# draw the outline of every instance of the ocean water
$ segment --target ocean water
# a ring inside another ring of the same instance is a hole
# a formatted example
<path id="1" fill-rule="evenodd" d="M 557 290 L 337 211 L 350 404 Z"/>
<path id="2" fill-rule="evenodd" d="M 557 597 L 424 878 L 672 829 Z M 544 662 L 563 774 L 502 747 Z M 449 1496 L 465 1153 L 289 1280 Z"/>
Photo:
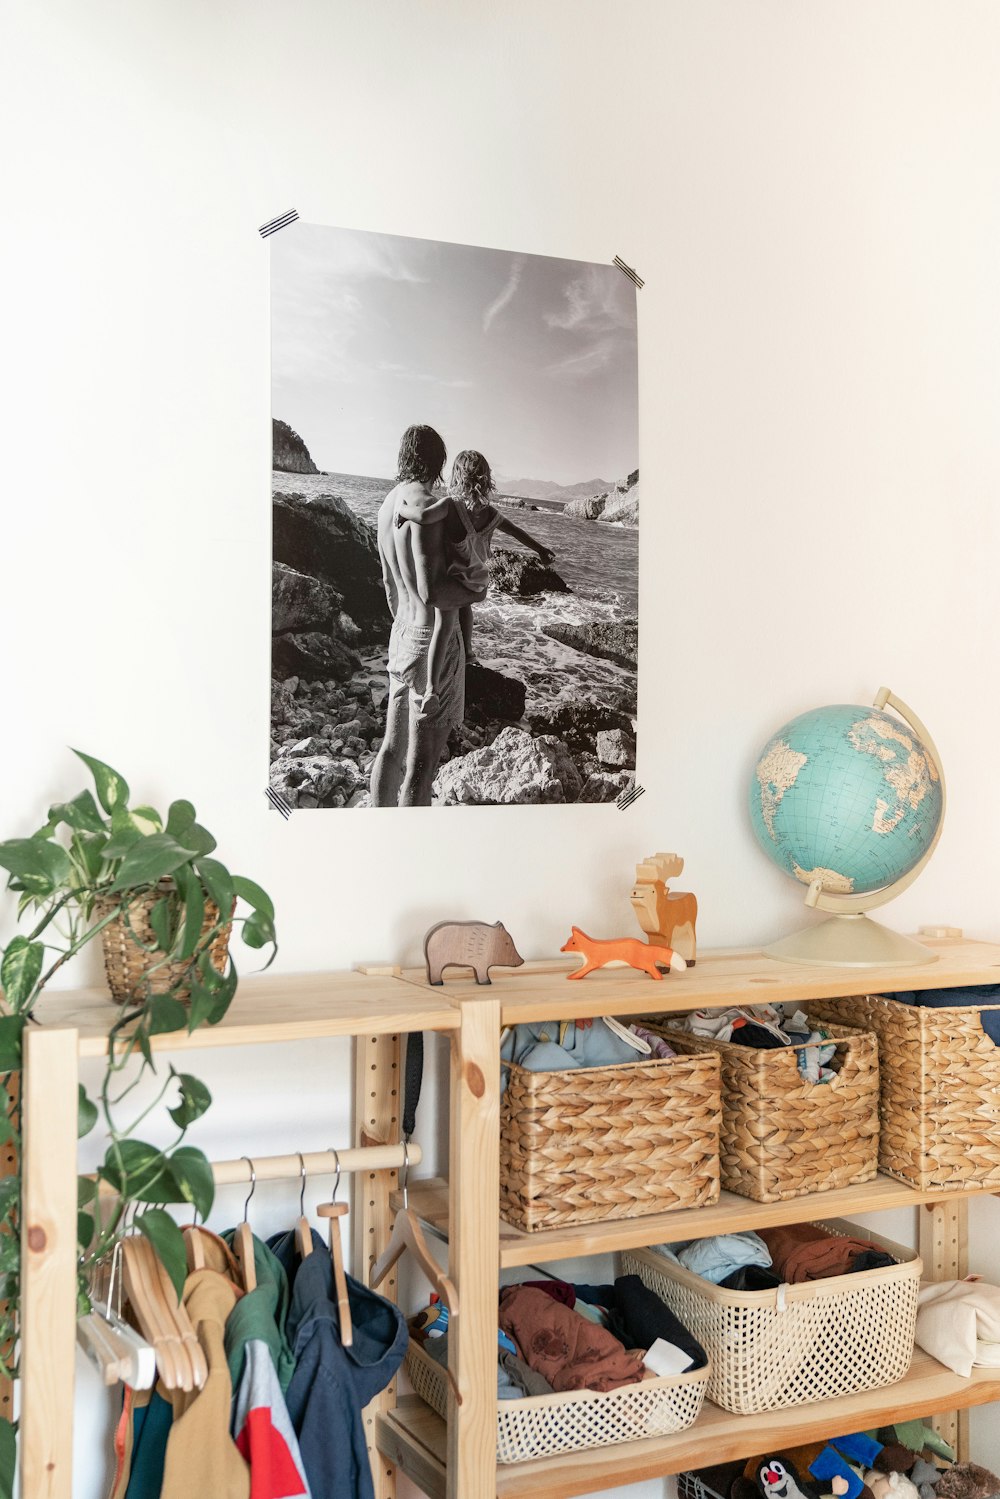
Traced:
<path id="1" fill-rule="evenodd" d="M 474 656 L 485 665 L 520 678 L 528 688 L 527 713 L 585 699 L 593 702 L 603 690 L 628 693 L 634 705 L 637 672 L 565 646 L 544 634 L 544 626 L 556 623 L 581 624 L 637 618 L 638 606 L 638 531 L 565 516 L 560 507 L 504 510 L 516 524 L 556 553 L 552 566 L 570 587 L 572 593 L 548 593 L 527 600 L 493 592 L 474 609 Z M 274 493 L 333 494 L 345 500 L 356 513 L 374 524 L 378 508 L 395 480 L 338 473 L 303 475 L 274 471 L 272 476 Z M 516 547 L 516 542 L 499 534 L 497 545 Z M 374 671 L 379 662 L 365 663 Z"/>

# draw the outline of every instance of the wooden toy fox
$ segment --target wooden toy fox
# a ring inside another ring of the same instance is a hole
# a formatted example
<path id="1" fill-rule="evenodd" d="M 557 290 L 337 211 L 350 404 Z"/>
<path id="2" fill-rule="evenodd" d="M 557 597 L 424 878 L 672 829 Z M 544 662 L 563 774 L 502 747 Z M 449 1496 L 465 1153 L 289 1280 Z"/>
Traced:
<path id="1" fill-rule="evenodd" d="M 581 952 L 586 960 L 582 966 L 567 975 L 568 979 L 577 980 L 613 961 L 619 961 L 646 973 L 657 981 L 663 977 L 657 966 L 657 962 L 675 971 L 687 967 L 685 960 L 671 948 L 652 944 L 629 938 L 606 940 L 593 939 L 573 925 L 570 937 L 560 950 L 564 952 Z"/>

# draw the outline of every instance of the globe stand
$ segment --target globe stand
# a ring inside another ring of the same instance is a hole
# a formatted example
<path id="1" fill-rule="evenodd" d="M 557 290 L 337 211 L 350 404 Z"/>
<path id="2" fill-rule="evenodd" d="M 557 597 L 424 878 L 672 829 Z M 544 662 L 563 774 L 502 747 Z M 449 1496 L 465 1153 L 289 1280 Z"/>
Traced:
<path id="1" fill-rule="evenodd" d="M 927 964 L 937 961 L 938 955 L 923 944 L 893 931 L 861 912 L 849 914 L 834 914 L 762 949 L 766 956 L 797 964 L 864 968 L 873 967 L 895 967 Z"/>

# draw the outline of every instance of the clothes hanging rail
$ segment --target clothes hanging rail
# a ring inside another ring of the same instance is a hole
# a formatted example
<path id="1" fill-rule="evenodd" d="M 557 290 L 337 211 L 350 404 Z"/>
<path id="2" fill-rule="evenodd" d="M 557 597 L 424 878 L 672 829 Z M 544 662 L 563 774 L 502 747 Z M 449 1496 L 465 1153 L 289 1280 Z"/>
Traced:
<path id="1" fill-rule="evenodd" d="M 250 1183 L 254 1171 L 257 1182 L 299 1178 L 303 1176 L 335 1175 L 338 1165 L 342 1173 L 374 1172 L 402 1169 L 404 1162 L 404 1145 L 349 1146 L 343 1149 L 253 1157 L 252 1166 L 249 1157 L 211 1162 L 216 1187 Z M 419 1164 L 422 1158 L 421 1146 L 411 1141 L 405 1149 L 405 1155 L 410 1167 Z M 103 1181 L 98 1185 L 102 1195 L 114 1195 L 114 1189 Z"/>

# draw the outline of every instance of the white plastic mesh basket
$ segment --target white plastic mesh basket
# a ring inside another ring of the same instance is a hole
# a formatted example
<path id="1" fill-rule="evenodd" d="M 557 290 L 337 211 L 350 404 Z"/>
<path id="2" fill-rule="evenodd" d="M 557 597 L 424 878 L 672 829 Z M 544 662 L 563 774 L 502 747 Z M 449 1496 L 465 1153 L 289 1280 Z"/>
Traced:
<path id="1" fill-rule="evenodd" d="M 673 1311 L 710 1354 L 709 1400 L 735 1414 L 752 1414 L 869 1390 L 897 1382 L 908 1372 L 912 1354 L 922 1262 L 914 1251 L 841 1220 L 816 1224 L 829 1233 L 862 1234 L 900 1262 L 890 1267 L 756 1292 L 739 1292 L 716 1286 L 650 1250 L 630 1251 L 623 1256 L 623 1273 L 636 1273 Z"/>
<path id="2" fill-rule="evenodd" d="M 578 1450 L 678 1432 L 694 1423 L 702 1407 L 710 1372 L 710 1365 L 685 1374 L 650 1379 L 610 1392 L 581 1391 L 497 1402 L 497 1462 L 503 1465 Z M 406 1368 L 414 1390 L 442 1417 L 447 1416 L 447 1383 L 444 1370 L 411 1339 L 406 1355 Z"/>

